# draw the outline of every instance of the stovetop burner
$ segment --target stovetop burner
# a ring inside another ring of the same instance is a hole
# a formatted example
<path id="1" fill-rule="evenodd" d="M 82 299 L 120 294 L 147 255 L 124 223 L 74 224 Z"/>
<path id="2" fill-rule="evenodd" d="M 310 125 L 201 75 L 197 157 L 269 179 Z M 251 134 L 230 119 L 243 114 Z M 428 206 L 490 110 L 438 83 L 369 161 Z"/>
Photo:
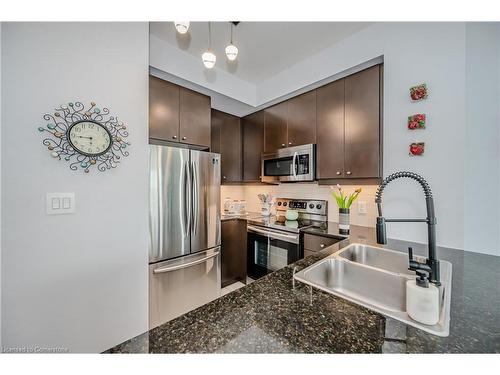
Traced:
<path id="1" fill-rule="evenodd" d="M 277 198 L 275 204 L 276 212 L 276 216 L 265 217 L 249 220 L 249 223 L 256 225 L 283 231 L 297 233 L 302 229 L 320 224 L 327 221 L 327 202 L 320 200 L 303 200 L 295 199 Z M 286 213 L 287 209 L 293 209 L 298 211 L 299 216 L 297 220 L 292 221 L 286 220 Z"/>
<path id="2" fill-rule="evenodd" d="M 291 232 L 298 233 L 300 230 L 314 225 L 314 221 L 307 219 L 300 219 L 293 221 L 286 220 L 286 218 L 282 216 L 271 216 L 266 218 L 252 219 L 247 221 L 252 224 L 276 229 Z"/>

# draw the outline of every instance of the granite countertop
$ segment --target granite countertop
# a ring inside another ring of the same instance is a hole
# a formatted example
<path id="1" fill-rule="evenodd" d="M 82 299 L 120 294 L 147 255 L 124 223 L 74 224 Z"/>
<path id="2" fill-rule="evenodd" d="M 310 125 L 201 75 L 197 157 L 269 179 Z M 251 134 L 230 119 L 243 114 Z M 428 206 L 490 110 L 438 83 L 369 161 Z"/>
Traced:
<path id="1" fill-rule="evenodd" d="M 230 214 L 222 213 L 221 216 L 221 221 L 234 220 L 246 220 L 257 219 L 262 217 L 262 214 L 255 212 L 245 212 L 247 213 L 237 214 Z"/>
<path id="2" fill-rule="evenodd" d="M 500 267 L 500 257 L 491 256 L 439 247 L 437 251 L 439 258 L 450 261 L 453 265 L 450 336 L 438 337 L 391 319 L 338 297 L 316 290 L 297 282 L 294 289 L 292 281 L 293 268 L 302 269 L 354 242 L 375 244 L 374 228 L 352 226 L 349 237 L 319 252 L 264 277 L 244 287 L 106 351 L 106 353 L 477 353 L 500 353 L 500 290 L 498 282 L 498 271 Z M 415 254 L 426 255 L 426 245 L 390 239 L 387 247 L 404 250 L 409 246 L 413 246 Z M 307 231 L 309 233 L 334 236 L 336 223 L 328 223 L 326 228 Z"/>

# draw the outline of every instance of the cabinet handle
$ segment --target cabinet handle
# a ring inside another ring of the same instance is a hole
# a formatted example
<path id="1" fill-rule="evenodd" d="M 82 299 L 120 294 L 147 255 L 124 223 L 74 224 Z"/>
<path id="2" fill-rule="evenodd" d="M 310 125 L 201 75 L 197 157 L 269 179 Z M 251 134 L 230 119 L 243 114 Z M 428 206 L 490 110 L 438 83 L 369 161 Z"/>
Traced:
<path id="1" fill-rule="evenodd" d="M 347 171 L 346 173 L 347 175 L 351 175 L 351 171 Z"/>
<path id="2" fill-rule="evenodd" d="M 284 143 L 280 146 L 285 147 L 286 145 Z"/>
<path id="3" fill-rule="evenodd" d="M 182 140 L 186 140 L 187 139 L 184 135 L 184 137 L 182 137 Z"/>
<path id="4" fill-rule="evenodd" d="M 177 136 L 173 135 L 175 136 L 172 136 L 173 139 L 177 139 Z"/>
<path id="5" fill-rule="evenodd" d="M 341 175 L 341 173 L 342 172 L 338 171 L 337 170 L 336 175 Z"/>
<path id="6" fill-rule="evenodd" d="M 323 248 L 325 247 L 325 244 L 320 244 L 320 247 Z"/>
<path id="7" fill-rule="evenodd" d="M 292 144 L 292 142 L 290 142 L 287 144 L 291 146 Z"/>
<path id="8" fill-rule="evenodd" d="M 223 176 L 223 179 L 226 179 L 226 176 Z"/>

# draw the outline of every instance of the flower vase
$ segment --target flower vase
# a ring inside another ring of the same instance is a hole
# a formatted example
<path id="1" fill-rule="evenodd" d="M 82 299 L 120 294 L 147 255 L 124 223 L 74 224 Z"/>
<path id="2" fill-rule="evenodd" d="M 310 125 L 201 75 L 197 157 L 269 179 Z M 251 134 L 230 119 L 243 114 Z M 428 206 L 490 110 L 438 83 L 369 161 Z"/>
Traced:
<path id="1" fill-rule="evenodd" d="M 339 232 L 342 234 L 349 234 L 350 224 L 350 210 L 347 208 L 339 208 Z"/>

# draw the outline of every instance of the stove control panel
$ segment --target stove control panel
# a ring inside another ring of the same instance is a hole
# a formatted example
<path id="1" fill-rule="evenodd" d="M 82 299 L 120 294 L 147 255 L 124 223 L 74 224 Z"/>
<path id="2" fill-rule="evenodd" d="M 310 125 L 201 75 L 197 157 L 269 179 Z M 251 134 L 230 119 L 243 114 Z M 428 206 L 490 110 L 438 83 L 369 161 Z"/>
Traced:
<path id="1" fill-rule="evenodd" d="M 327 214 L 327 201 L 323 200 L 292 199 L 284 198 L 277 198 L 275 205 L 278 214 L 281 210 L 283 215 L 287 209 L 291 209 L 299 211 L 300 214 L 306 214 L 326 216 Z"/>

